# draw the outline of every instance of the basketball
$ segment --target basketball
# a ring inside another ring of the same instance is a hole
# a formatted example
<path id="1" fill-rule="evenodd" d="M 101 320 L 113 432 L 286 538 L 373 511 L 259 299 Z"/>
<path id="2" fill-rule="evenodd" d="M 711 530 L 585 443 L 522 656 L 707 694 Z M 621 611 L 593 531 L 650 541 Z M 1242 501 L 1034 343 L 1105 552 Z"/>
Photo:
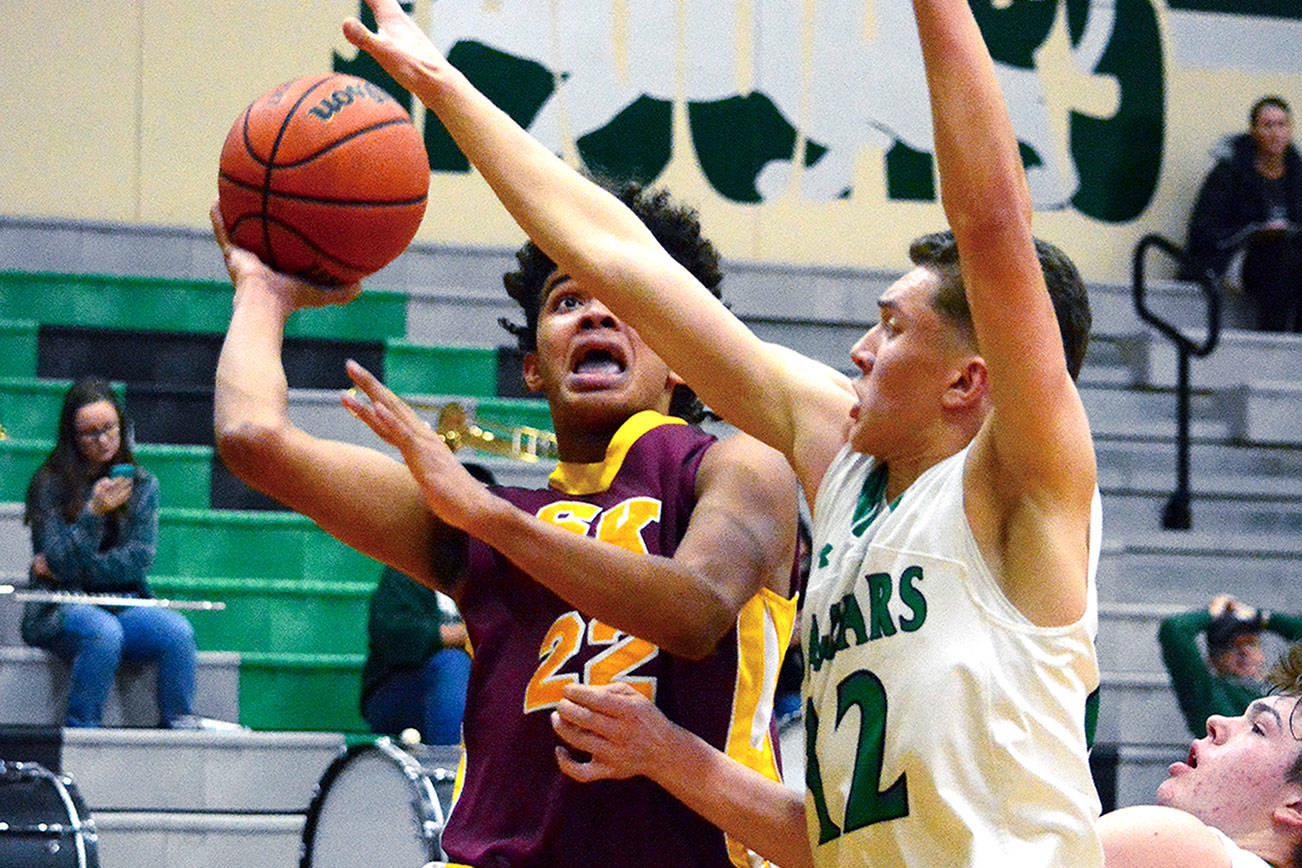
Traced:
<path id="1" fill-rule="evenodd" d="M 270 268 L 323 284 L 336 285 L 354 282 L 383 268 L 407 247 L 419 227 L 426 205 L 430 172 L 423 141 L 403 107 L 384 89 L 360 78 L 337 73 L 306 76 L 278 86 L 254 101 L 233 123 L 220 156 L 219 205 L 230 241 L 258 255 Z"/>

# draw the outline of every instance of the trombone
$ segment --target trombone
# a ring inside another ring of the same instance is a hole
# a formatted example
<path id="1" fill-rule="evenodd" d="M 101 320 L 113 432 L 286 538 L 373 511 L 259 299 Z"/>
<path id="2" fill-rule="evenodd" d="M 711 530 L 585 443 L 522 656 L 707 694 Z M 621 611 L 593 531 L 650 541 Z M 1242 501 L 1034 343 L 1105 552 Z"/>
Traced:
<path id="1" fill-rule="evenodd" d="M 438 411 L 435 432 L 453 453 L 463 446 L 531 463 L 546 459 L 557 459 L 559 455 L 555 433 L 527 426 L 509 426 L 478 419 L 470 421 L 462 405 L 454 402 L 442 405 L 412 404 L 413 407 Z"/>

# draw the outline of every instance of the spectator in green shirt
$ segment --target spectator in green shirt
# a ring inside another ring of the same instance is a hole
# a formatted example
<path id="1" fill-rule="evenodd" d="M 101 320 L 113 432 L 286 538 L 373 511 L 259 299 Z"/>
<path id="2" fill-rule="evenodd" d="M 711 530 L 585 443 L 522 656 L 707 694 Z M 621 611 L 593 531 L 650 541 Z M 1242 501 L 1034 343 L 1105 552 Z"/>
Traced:
<path id="1" fill-rule="evenodd" d="M 451 598 L 421 584 L 390 566 L 386 568 L 368 604 L 368 654 L 362 671 L 361 714 L 374 732 L 399 737 L 405 729 L 416 729 L 426 744 L 459 744 L 471 661 L 467 632 Z M 466 470 L 486 485 L 496 484 L 492 472 L 482 465 L 467 462 Z"/>
<path id="2" fill-rule="evenodd" d="M 1213 714 L 1229 717 L 1238 717 L 1252 701 L 1268 692 L 1263 677 L 1265 653 L 1262 647 L 1262 633 L 1267 630 L 1291 642 L 1302 638 L 1302 619 L 1257 609 L 1228 595 L 1219 595 L 1206 607 L 1165 619 L 1160 626 L 1158 636 L 1163 658 L 1189 731 L 1196 737 L 1206 734 L 1206 719 Z M 1205 634 L 1207 653 L 1205 657 L 1198 641 L 1199 634 Z"/>

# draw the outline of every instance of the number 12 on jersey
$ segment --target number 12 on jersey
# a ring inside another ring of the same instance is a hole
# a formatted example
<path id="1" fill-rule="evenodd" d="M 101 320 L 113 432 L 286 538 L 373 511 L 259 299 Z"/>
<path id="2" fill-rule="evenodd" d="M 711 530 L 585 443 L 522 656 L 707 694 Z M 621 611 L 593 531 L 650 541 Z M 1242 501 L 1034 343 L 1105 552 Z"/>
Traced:
<path id="1" fill-rule="evenodd" d="M 907 779 L 903 773 L 885 789 L 880 789 L 886 727 L 887 699 L 884 687 L 879 678 L 868 670 L 858 670 L 845 677 L 837 686 L 837 708 L 836 727 L 839 728 L 847 712 L 853 708 L 859 712 L 859 736 L 844 814 L 840 827 L 830 816 L 816 745 L 819 722 L 812 700 L 806 700 L 805 717 L 807 766 L 806 785 L 813 800 L 819 826 L 819 843 L 824 844 L 842 835 L 876 823 L 903 817 L 908 815 Z"/>

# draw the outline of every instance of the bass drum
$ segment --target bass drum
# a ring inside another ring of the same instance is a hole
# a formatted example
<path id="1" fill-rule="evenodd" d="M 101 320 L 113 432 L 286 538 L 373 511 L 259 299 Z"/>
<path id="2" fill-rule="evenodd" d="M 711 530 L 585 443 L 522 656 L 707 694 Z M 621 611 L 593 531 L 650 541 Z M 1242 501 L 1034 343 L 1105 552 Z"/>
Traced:
<path id="1" fill-rule="evenodd" d="M 95 827 L 72 779 L 53 773 L 36 762 L 7 762 L 0 759 L 0 866 L 21 866 L 25 868 L 99 868 Z"/>
<path id="2" fill-rule="evenodd" d="M 308 808 L 302 838 L 300 868 L 354 868 L 376 865 L 417 868 L 443 860 L 440 840 L 451 798 L 461 751 L 458 746 L 399 746 L 387 737 L 379 737 L 374 743 L 349 746 L 324 771 Z"/>

